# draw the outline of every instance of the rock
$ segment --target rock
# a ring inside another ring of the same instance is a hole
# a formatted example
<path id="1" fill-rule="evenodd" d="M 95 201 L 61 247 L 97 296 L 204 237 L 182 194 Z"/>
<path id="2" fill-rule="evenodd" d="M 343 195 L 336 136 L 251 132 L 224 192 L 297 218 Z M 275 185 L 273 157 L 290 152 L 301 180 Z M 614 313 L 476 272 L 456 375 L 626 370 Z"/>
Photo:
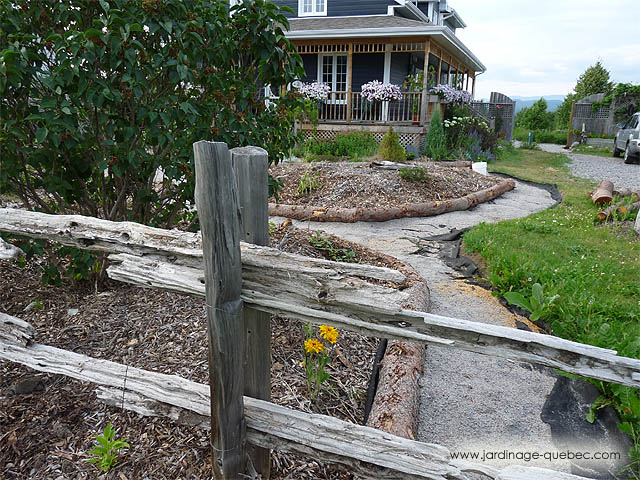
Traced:
<path id="1" fill-rule="evenodd" d="M 78 314 L 79 313 L 79 309 L 75 308 L 71 308 L 69 309 L 68 309 L 67 313 L 69 316 L 73 316 Z"/>
<path id="2" fill-rule="evenodd" d="M 27 377 L 14 382 L 9 388 L 9 392 L 17 395 L 21 395 L 30 394 L 36 392 L 41 392 L 45 390 L 45 385 L 43 381 L 40 377 Z"/>
<path id="3" fill-rule="evenodd" d="M 19 248 L 11 244 L 6 242 L 0 237 L 0 260 L 8 260 L 23 257 L 25 256 L 24 252 Z"/>
<path id="4" fill-rule="evenodd" d="M 420 155 L 417 148 L 413 145 L 407 145 L 405 148 L 406 153 L 409 154 L 413 154 L 415 158 L 418 158 Z"/>
<path id="5" fill-rule="evenodd" d="M 599 409 L 596 413 L 594 423 L 589 423 L 585 418 L 591 406 L 601 394 L 592 384 L 580 379 L 572 379 L 565 377 L 559 377 L 543 407 L 541 419 L 551 427 L 553 441 L 559 451 L 578 453 L 615 452 L 621 454 L 619 459 L 599 460 L 571 460 L 571 473 L 596 479 L 614 479 L 629 463 L 628 452 L 632 444 L 631 438 L 620 431 L 617 426 L 620 420 L 614 408 L 610 406 Z"/>
<path id="6" fill-rule="evenodd" d="M 636 219 L 635 226 L 634 228 L 637 234 L 638 233 L 640 236 L 640 213 L 639 213 Z"/>

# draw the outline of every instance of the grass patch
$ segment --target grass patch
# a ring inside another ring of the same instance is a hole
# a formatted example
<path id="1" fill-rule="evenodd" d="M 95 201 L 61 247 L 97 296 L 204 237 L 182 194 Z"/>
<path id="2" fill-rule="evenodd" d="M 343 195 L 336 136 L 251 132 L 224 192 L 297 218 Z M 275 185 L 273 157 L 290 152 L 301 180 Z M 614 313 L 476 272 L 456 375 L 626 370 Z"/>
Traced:
<path id="1" fill-rule="evenodd" d="M 612 157 L 612 148 L 601 147 L 586 145 L 580 145 L 573 149 L 573 153 L 583 154 L 590 155 L 606 157 Z"/>
<path id="2" fill-rule="evenodd" d="M 491 171 L 506 173 L 526 180 L 557 184 L 565 200 L 557 207 L 520 219 L 501 222 L 497 224 L 481 224 L 464 234 L 465 249 L 479 254 L 485 259 L 489 278 L 499 296 L 515 291 L 527 299 L 531 297 L 534 284 L 541 284 L 546 297 L 559 296 L 540 313 L 540 320 L 551 326 L 555 335 L 579 342 L 616 350 L 623 356 L 640 358 L 640 241 L 629 226 L 621 223 L 602 226 L 593 222 L 600 208 L 592 204 L 587 195 L 593 186 L 592 182 L 571 176 L 566 167 L 567 157 L 533 150 L 517 150 L 498 158 L 490 167 Z M 640 397 L 639 390 L 593 380 L 603 395 L 598 407 L 613 404 L 621 417 L 621 429 L 632 436 L 636 444 L 630 455 L 636 471 L 640 471 Z"/>
<path id="3" fill-rule="evenodd" d="M 567 139 L 567 130 L 533 130 L 533 141 L 537 143 L 549 143 L 562 145 L 566 145 Z M 529 133 L 531 130 L 520 127 L 514 128 L 513 139 L 528 143 L 529 137 Z"/>

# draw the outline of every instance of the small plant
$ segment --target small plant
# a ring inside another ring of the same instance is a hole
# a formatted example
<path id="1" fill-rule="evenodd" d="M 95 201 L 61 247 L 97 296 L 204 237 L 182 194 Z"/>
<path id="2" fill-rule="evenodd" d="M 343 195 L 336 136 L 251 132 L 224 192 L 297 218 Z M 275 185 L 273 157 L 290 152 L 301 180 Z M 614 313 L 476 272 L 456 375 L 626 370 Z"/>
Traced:
<path id="1" fill-rule="evenodd" d="M 309 238 L 309 242 L 316 248 L 326 251 L 330 260 L 338 262 L 349 263 L 357 263 L 355 252 L 349 249 L 343 249 L 334 247 L 331 241 L 317 232 L 314 232 L 312 236 Z"/>
<path id="2" fill-rule="evenodd" d="M 551 297 L 545 298 L 542 285 L 538 283 L 534 283 L 532 287 L 532 296 L 527 299 L 521 293 L 512 291 L 503 293 L 504 298 L 510 303 L 530 312 L 530 321 L 535 322 L 541 318 L 547 311 L 552 304 L 559 296 L 555 295 Z"/>
<path id="3" fill-rule="evenodd" d="M 445 134 L 439 107 L 436 106 L 436 108 L 434 108 L 430 124 L 425 140 L 425 155 L 436 161 L 446 160 L 448 150 L 447 152 L 446 136 Z"/>
<path id="4" fill-rule="evenodd" d="M 125 438 L 115 439 L 115 433 L 110 422 L 105 428 L 103 434 L 95 437 L 99 445 L 95 446 L 89 453 L 97 458 L 88 459 L 88 463 L 95 463 L 100 470 L 104 472 L 107 472 L 117 463 L 118 451 L 123 448 L 128 448 L 130 447 Z"/>
<path id="5" fill-rule="evenodd" d="M 399 176 L 403 179 L 408 181 L 413 182 L 425 183 L 429 181 L 429 177 L 428 173 L 425 169 L 421 167 L 411 168 L 405 167 L 399 168 Z"/>
<path id="6" fill-rule="evenodd" d="M 309 194 L 313 191 L 318 189 L 322 187 L 322 183 L 320 181 L 320 177 L 318 172 L 314 172 L 309 168 L 303 175 L 298 186 L 297 191 L 298 195 L 304 195 Z"/>
<path id="7" fill-rule="evenodd" d="M 383 138 L 378 149 L 378 156 L 384 160 L 395 162 L 403 162 L 406 158 L 406 153 L 404 149 L 400 144 L 398 134 L 394 132 L 391 126 Z"/>
<path id="8" fill-rule="evenodd" d="M 329 375 L 326 371 L 326 367 L 330 360 L 329 349 L 336 344 L 339 336 L 338 330 L 331 326 L 322 325 L 319 327 L 320 339 L 314 338 L 314 331 L 313 327 L 310 323 L 303 327 L 305 333 L 306 339 L 304 343 L 304 363 L 308 390 L 312 399 L 316 397 L 325 382 L 329 381 Z"/>

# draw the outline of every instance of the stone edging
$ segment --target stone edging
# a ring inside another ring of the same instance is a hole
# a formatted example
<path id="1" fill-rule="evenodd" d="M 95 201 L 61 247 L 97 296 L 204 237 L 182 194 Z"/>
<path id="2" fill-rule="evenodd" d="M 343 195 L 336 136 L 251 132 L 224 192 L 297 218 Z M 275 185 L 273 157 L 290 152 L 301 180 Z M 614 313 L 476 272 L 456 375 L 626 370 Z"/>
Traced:
<path id="1" fill-rule="evenodd" d="M 467 210 L 477 205 L 491 200 L 515 188 L 515 184 L 513 180 L 508 179 L 490 188 L 469 194 L 465 196 L 450 200 L 408 204 L 401 207 L 383 208 L 346 208 L 336 207 L 322 208 L 310 206 L 290 205 L 269 203 L 269 215 L 286 217 L 299 220 L 305 220 L 323 222 L 334 222 L 353 223 L 361 221 L 370 222 L 385 221 L 408 217 L 424 217 L 437 215 L 454 211 Z"/>

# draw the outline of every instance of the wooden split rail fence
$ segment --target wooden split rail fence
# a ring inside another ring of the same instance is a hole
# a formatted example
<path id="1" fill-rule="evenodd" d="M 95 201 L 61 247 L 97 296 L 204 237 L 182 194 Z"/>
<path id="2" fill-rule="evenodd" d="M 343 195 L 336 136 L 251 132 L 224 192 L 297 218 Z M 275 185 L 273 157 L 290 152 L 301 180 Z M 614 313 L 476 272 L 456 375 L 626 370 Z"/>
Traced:
<path id="1" fill-rule="evenodd" d="M 482 472 L 496 479 L 526 479 L 539 474 L 549 479 L 580 478 L 552 471 L 518 467 L 500 470 L 453 461 L 445 447 L 417 442 L 333 418 L 290 410 L 269 402 L 270 353 L 269 314 L 277 314 L 317 324 L 325 324 L 371 336 L 460 349 L 553 368 L 626 386 L 640 387 L 640 360 L 616 356 L 616 352 L 536 333 L 402 309 L 409 294 L 396 287 L 402 285 L 406 276 L 395 270 L 365 265 L 338 263 L 289 254 L 264 246 L 268 240 L 267 183 L 267 156 L 264 150 L 251 147 L 229 151 L 223 143 L 201 142 L 194 144 L 196 163 L 196 200 L 202 235 L 174 230 L 163 230 L 129 222 L 112 222 L 84 216 L 49 215 L 14 209 L 0 209 L 0 231 L 110 254 L 109 278 L 137 285 L 206 297 L 209 345 L 210 385 L 201 385 L 176 376 L 154 373 L 34 343 L 32 328 L 21 320 L 0 313 L 0 357 L 38 370 L 62 374 L 101 385 L 98 396 L 113 405 L 122 401 L 122 379 L 127 377 L 124 407 L 148 415 L 161 415 L 211 428 L 215 478 L 269 478 L 269 448 L 305 454 L 326 461 L 347 465 L 364 478 L 464 479 L 467 472 Z"/>

